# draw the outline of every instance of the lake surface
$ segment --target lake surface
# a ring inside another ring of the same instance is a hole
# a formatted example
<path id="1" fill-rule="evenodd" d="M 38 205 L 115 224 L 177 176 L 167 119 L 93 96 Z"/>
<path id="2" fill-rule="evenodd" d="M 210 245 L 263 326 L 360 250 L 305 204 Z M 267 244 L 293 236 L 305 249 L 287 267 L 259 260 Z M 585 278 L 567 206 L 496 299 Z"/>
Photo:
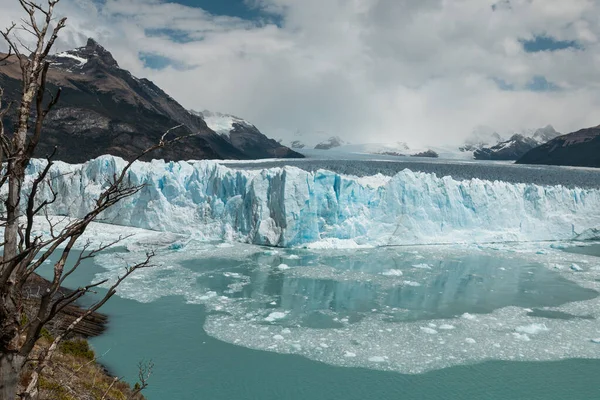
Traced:
<path id="1" fill-rule="evenodd" d="M 189 243 L 185 248 L 159 250 L 156 268 L 139 271 L 103 309 L 111 318 L 107 334 L 91 340 L 96 352 L 104 355 L 101 360 L 112 372 L 134 382 L 138 360 L 152 359 L 156 368 L 146 395 L 152 399 L 600 399 L 600 345 L 591 340 L 600 337 L 597 260 L 592 250 L 569 254 L 548 244 L 537 244 L 538 248 L 515 246 L 488 247 L 450 246 L 332 251 L 278 250 L 243 245 Z M 150 243 L 128 247 L 128 251 L 104 254 L 78 274 L 70 284 L 75 285 L 118 274 L 124 260 L 136 259 Z M 577 262 L 578 272 L 571 268 Z"/>

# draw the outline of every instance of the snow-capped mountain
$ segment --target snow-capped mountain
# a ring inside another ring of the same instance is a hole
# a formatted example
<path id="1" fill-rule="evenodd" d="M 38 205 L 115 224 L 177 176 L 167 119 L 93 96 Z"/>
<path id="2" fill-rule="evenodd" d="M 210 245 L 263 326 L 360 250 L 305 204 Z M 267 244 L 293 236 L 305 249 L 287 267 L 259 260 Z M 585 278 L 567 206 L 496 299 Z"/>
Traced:
<path id="1" fill-rule="evenodd" d="M 83 162 L 103 154 L 111 154 L 131 159 L 145 149 L 157 143 L 164 132 L 178 125 L 184 125 L 171 135 L 194 135 L 173 145 L 160 149 L 145 157 L 145 159 L 160 158 L 168 160 L 199 159 L 242 159 L 284 157 L 302 157 L 284 146 L 274 144 L 258 131 L 246 134 L 246 140 L 232 140 L 214 132 L 201 117 L 189 112 L 170 96 L 148 79 L 134 77 L 130 72 L 122 69 L 110 53 L 90 38 L 85 46 L 49 56 L 51 64 L 48 74 L 49 89 L 55 91 L 57 87 L 63 88 L 60 100 L 47 119 L 41 141 L 36 150 L 36 156 L 45 157 L 58 145 L 57 159 L 70 162 Z M 21 73 L 15 58 L 14 61 L 0 66 L 0 86 L 5 87 L 5 101 L 18 101 L 21 88 Z M 13 130 L 16 119 L 16 107 L 5 119 L 6 129 Z"/>
<path id="2" fill-rule="evenodd" d="M 459 148 L 460 151 L 465 152 L 472 152 L 476 150 L 480 149 L 486 146 L 495 145 L 503 140 L 500 134 L 491 128 L 486 126 L 479 126 L 474 129 L 471 133 L 465 140 L 463 144 Z"/>
<path id="3" fill-rule="evenodd" d="M 199 112 L 191 110 L 190 113 L 198 116 L 204 120 L 208 127 L 224 138 L 235 147 L 241 149 L 252 158 L 302 158 L 302 155 L 290 149 L 274 139 L 270 139 L 262 133 L 255 125 L 244 119 L 228 114 L 213 112 L 206 110 Z"/>
<path id="4" fill-rule="evenodd" d="M 506 141 L 501 141 L 495 145 L 491 146 L 483 146 L 473 152 L 475 158 L 481 160 L 517 160 L 534 148 L 551 140 L 561 135 L 550 125 L 532 132 L 528 132 L 528 135 L 520 134 L 516 134 Z"/>
<path id="5" fill-rule="evenodd" d="M 217 112 L 213 112 L 206 110 L 199 112 L 190 109 L 190 112 L 199 116 L 204 120 L 210 129 L 219 134 L 228 138 L 229 138 L 231 133 L 234 129 L 234 124 L 238 124 L 250 128 L 256 128 L 251 123 L 241 118 L 229 114 L 225 114 Z"/>

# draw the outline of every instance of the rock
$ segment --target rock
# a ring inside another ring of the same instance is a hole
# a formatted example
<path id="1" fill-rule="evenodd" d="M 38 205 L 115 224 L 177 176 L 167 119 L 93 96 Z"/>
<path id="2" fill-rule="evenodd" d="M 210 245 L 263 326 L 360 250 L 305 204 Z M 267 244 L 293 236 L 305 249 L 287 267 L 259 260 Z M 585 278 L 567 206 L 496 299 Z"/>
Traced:
<path id="1" fill-rule="evenodd" d="M 338 147 L 346 143 L 338 136 L 334 136 L 327 139 L 327 140 L 320 143 L 315 146 L 315 149 L 320 150 L 329 150 L 333 148 Z"/>
<path id="2" fill-rule="evenodd" d="M 291 148 L 294 149 L 302 149 L 306 147 L 306 145 L 300 141 L 298 140 L 296 140 L 291 142 Z"/>
<path id="3" fill-rule="evenodd" d="M 410 155 L 412 156 L 410 157 L 415 157 L 434 158 L 438 158 L 439 156 L 435 151 L 431 150 L 428 150 L 426 151 Z"/>

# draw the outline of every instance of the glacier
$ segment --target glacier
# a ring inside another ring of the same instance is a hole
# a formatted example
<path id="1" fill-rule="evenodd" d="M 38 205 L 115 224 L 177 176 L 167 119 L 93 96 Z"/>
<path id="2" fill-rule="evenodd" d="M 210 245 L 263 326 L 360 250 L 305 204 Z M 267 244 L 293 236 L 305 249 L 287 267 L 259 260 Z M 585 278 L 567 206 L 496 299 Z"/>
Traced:
<path id="1" fill-rule="evenodd" d="M 342 247 L 522 241 L 569 240 L 600 228 L 600 190 L 593 188 L 578 188 L 474 179 L 456 179 L 406 169 L 392 176 L 379 175 L 356 177 L 323 170 L 312 172 L 290 166 L 275 167 L 256 170 L 229 167 L 216 161 L 165 162 L 161 160 L 134 163 L 126 180 L 133 185 L 145 184 L 141 191 L 102 214 L 101 222 L 160 231 L 188 234 L 199 240 L 219 241 L 224 240 L 279 247 Z M 82 164 L 55 163 L 49 172 L 52 185 L 58 192 L 58 200 L 50 206 L 50 214 L 81 218 L 92 206 L 107 181 L 124 168 L 126 161 L 114 156 L 102 156 Z M 27 193 L 33 180 L 46 164 L 45 160 L 32 160 L 27 170 L 28 179 L 22 190 Z M 45 185 L 39 199 L 52 197 L 50 189 Z"/>

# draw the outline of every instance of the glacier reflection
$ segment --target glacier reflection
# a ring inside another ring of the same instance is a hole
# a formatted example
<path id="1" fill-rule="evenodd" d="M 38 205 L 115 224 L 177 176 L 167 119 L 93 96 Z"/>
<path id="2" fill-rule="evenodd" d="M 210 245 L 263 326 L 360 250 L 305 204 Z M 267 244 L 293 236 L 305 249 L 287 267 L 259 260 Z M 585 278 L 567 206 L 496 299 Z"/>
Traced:
<path id="1" fill-rule="evenodd" d="M 467 313 L 477 314 L 486 313 L 508 306 L 530 308 L 561 305 L 568 302 L 594 299 L 597 295 L 596 291 L 583 288 L 540 264 L 525 262 L 521 259 L 501 258 L 488 255 L 472 255 L 442 259 L 425 259 L 420 255 L 382 249 L 354 252 L 352 258 L 343 253 L 332 255 L 313 253 L 300 253 L 292 258 L 261 254 L 253 256 L 248 262 L 236 264 L 227 259 L 211 259 L 208 264 L 221 266 L 220 270 L 227 273 L 215 272 L 198 276 L 198 285 L 221 296 L 231 297 L 245 302 L 249 310 L 276 309 L 287 313 L 286 323 L 305 326 L 328 328 L 339 327 L 339 320 L 359 321 L 366 312 L 384 314 L 389 322 L 449 318 Z M 190 263 L 185 266 L 194 269 L 194 264 Z"/>

